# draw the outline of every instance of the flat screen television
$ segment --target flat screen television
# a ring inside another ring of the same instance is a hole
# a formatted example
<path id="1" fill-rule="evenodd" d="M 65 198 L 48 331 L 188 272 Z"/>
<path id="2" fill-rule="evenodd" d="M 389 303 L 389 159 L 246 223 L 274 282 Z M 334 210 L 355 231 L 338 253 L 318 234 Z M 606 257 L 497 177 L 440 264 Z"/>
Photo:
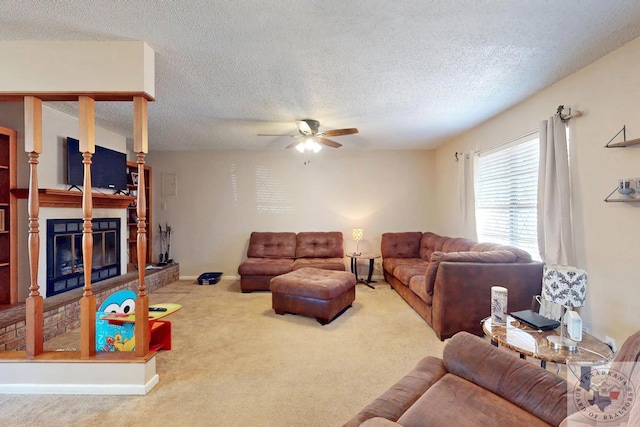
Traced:
<path id="1" fill-rule="evenodd" d="M 127 175 L 126 154 L 117 151 L 102 147 L 96 145 L 94 155 L 92 156 L 91 175 L 92 187 L 99 188 L 108 188 L 117 191 L 127 190 Z M 84 186 L 84 167 L 82 155 L 79 151 L 79 142 L 76 138 L 67 137 L 67 184 L 71 186 Z"/>

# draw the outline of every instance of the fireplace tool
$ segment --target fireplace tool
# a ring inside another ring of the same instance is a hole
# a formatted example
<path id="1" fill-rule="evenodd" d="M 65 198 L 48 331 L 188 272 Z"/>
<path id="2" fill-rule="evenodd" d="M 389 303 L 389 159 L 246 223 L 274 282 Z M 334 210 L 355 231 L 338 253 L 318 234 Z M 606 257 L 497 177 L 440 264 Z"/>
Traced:
<path id="1" fill-rule="evenodd" d="M 166 242 L 167 246 L 164 259 L 166 263 L 171 263 L 173 259 L 170 259 L 170 251 L 171 239 L 172 229 L 171 228 L 167 223 L 165 227 L 166 231 Z"/>
<path id="2" fill-rule="evenodd" d="M 168 260 L 165 256 L 166 235 L 166 231 L 163 231 L 161 224 L 159 222 L 160 243 L 161 247 L 160 250 L 159 261 L 159 265 L 166 265 L 166 264 Z"/>
<path id="3" fill-rule="evenodd" d="M 171 227 L 167 224 L 165 224 L 165 229 L 163 230 L 161 225 L 159 222 L 160 239 L 161 245 L 161 249 L 159 257 L 160 260 L 159 265 L 165 265 L 171 262 L 170 256 L 170 252 L 171 236 L 172 232 Z"/>

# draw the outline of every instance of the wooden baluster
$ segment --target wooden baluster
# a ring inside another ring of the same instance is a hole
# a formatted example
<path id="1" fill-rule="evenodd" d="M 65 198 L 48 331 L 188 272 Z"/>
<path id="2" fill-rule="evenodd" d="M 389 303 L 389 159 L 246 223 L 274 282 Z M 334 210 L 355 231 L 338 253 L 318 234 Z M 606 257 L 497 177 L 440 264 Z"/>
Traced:
<path id="1" fill-rule="evenodd" d="M 134 151 L 137 155 L 138 173 L 137 202 L 137 250 L 139 285 L 135 313 L 135 356 L 144 357 L 149 351 L 149 341 L 150 337 L 148 315 L 149 300 L 146 291 L 145 276 L 147 249 L 146 226 L 146 207 L 144 166 L 145 162 L 145 155 L 148 151 L 148 119 L 147 115 L 148 107 L 146 99 L 138 96 L 134 98 Z"/>
<path id="2" fill-rule="evenodd" d="M 92 291 L 92 285 L 91 281 L 93 250 L 92 218 L 93 212 L 91 174 L 92 155 L 95 151 L 95 100 L 86 96 L 80 96 L 79 101 L 79 134 L 80 138 L 79 151 L 83 154 L 84 175 L 82 204 L 83 214 L 83 235 L 82 239 L 84 284 L 83 295 L 80 301 L 81 342 L 80 347 L 81 357 L 89 357 L 95 355 L 96 307 L 96 298 Z"/>
<path id="3" fill-rule="evenodd" d="M 26 350 L 27 358 L 33 358 L 43 352 L 43 299 L 39 292 L 38 276 L 40 240 L 39 235 L 39 209 L 38 176 L 37 168 L 39 155 L 42 151 L 42 100 L 28 95 L 24 100 L 25 126 L 25 150 L 28 154 L 30 171 L 28 205 L 29 227 L 28 248 L 30 272 L 30 282 L 29 295 L 26 301 Z"/>

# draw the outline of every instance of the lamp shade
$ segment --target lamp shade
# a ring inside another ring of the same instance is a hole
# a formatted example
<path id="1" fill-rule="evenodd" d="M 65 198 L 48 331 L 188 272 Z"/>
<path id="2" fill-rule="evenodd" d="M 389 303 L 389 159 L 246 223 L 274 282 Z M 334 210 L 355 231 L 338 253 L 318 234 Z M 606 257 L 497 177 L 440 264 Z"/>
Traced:
<path id="1" fill-rule="evenodd" d="M 352 232 L 352 238 L 357 241 L 362 240 L 363 238 L 363 229 L 353 229 Z"/>
<path id="2" fill-rule="evenodd" d="M 576 307 L 580 307 L 585 305 L 587 277 L 586 271 L 578 268 L 564 265 L 545 265 L 543 273 L 542 296 L 545 300 L 565 306 Z"/>

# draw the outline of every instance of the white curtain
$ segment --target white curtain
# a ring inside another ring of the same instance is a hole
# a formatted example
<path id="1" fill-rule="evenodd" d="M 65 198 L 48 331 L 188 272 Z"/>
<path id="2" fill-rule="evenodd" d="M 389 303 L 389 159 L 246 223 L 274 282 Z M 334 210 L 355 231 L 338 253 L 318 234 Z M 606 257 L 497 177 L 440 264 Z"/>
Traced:
<path id="1" fill-rule="evenodd" d="M 542 260 L 547 264 L 575 265 L 572 226 L 570 184 L 566 128 L 559 116 L 556 114 L 548 120 L 542 121 L 540 127 L 540 155 L 538 189 L 538 218 L 537 225 L 539 250 Z M 549 317 L 559 319 L 561 307 L 542 303 L 540 313 Z"/>
<path id="2" fill-rule="evenodd" d="M 475 199 L 474 184 L 475 176 L 474 174 L 476 153 L 463 153 L 458 159 L 459 204 L 458 217 L 458 227 L 460 236 L 477 241 L 476 221 L 475 214 Z"/>

